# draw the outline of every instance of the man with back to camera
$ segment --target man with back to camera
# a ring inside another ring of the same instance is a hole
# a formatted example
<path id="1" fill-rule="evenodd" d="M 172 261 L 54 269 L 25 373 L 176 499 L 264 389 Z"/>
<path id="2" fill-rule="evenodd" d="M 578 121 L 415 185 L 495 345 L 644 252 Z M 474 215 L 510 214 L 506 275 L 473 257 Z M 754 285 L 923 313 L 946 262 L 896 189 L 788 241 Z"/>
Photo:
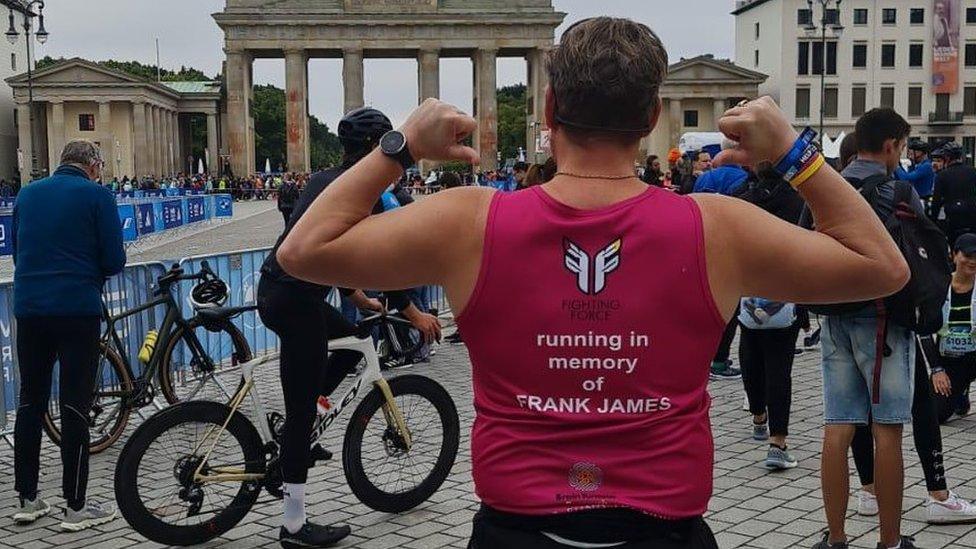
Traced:
<path id="1" fill-rule="evenodd" d="M 54 362 L 60 363 L 61 454 L 63 466 L 62 489 L 67 504 L 60 527 L 66 531 L 78 531 L 111 521 L 117 516 L 114 508 L 85 499 L 88 476 L 89 417 L 97 363 L 102 307 L 101 291 L 105 279 L 122 271 L 126 259 L 116 201 L 111 192 L 94 183 L 105 164 L 96 145 L 90 141 L 74 140 L 65 145 L 58 169 L 49 177 L 30 184 L 21 191 L 14 209 L 13 232 L 15 270 L 14 289 L 20 393 L 15 429 L 15 486 L 19 496 L 19 507 L 13 518 L 17 524 L 29 524 L 50 513 L 50 505 L 39 497 L 37 490 L 43 414 L 48 410 Z"/>

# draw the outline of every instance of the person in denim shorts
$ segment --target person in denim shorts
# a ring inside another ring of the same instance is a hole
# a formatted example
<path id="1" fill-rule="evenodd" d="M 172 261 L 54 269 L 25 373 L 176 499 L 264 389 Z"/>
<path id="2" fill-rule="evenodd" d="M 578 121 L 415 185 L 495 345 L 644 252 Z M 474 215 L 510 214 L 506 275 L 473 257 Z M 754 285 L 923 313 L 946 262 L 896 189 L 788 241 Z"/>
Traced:
<path id="1" fill-rule="evenodd" d="M 848 453 L 857 425 L 872 425 L 875 443 L 876 468 L 875 481 L 879 512 L 881 549 L 893 548 L 914 549 L 911 539 L 900 535 L 904 475 L 901 443 L 903 425 L 911 422 L 914 385 L 915 344 L 913 331 L 888 323 L 885 341 L 885 355 L 881 362 L 878 396 L 874 394 L 879 325 L 876 305 L 868 304 L 858 311 L 822 318 L 822 361 L 824 384 L 824 439 L 821 472 L 822 491 L 829 530 L 813 549 L 846 549 L 848 545 L 844 528 L 849 495 Z M 855 185 L 873 176 L 889 176 L 897 166 L 911 129 L 908 123 L 892 109 L 875 109 L 862 116 L 856 127 L 858 155 L 841 174 Z M 894 197 L 894 183 L 879 184 L 878 214 L 883 218 L 890 214 Z M 925 213 L 917 195 L 913 206 L 921 216 Z"/>

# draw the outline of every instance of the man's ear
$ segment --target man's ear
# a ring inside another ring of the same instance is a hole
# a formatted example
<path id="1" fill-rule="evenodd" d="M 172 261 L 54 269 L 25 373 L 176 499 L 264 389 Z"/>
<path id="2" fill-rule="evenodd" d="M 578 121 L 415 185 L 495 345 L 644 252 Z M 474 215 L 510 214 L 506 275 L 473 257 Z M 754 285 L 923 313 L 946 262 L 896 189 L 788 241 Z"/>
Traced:
<path id="1" fill-rule="evenodd" d="M 648 126 L 650 129 L 649 133 L 655 129 L 658 122 L 663 109 L 663 101 L 659 96 L 654 107 L 651 112 Z"/>
<path id="2" fill-rule="evenodd" d="M 547 85 L 545 95 L 545 107 L 544 111 L 546 127 L 551 128 L 556 128 L 558 124 L 556 120 L 556 99 L 552 87 Z"/>

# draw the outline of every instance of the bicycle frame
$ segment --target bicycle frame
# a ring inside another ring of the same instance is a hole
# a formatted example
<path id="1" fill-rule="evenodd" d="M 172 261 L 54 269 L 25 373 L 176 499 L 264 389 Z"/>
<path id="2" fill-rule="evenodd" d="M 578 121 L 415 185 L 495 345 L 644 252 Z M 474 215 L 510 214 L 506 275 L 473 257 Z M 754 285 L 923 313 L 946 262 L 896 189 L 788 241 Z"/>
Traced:
<path id="1" fill-rule="evenodd" d="M 383 377 L 375 347 L 371 337 L 361 338 L 352 336 L 329 341 L 329 350 L 352 350 L 360 353 L 366 361 L 366 366 L 340 401 L 325 415 L 318 418 L 313 428 L 310 444 L 318 440 L 347 406 L 353 402 L 367 384 L 377 387 L 384 396 L 383 412 L 388 425 L 395 428 L 403 439 L 408 452 L 412 445 L 412 438 L 402 414 L 396 404 L 387 380 Z M 256 387 L 254 377 L 255 368 L 278 357 L 277 352 L 241 364 L 242 384 L 228 404 L 232 411 L 215 434 L 213 442 L 194 473 L 194 482 L 204 483 L 217 482 L 244 482 L 264 479 L 264 473 L 246 473 L 240 469 L 228 467 L 212 468 L 213 473 L 205 475 L 200 473 L 231 419 L 250 394 L 252 413 L 263 441 L 272 440 L 272 434 L 266 420 L 267 416 Z M 197 454 L 214 432 L 215 427 L 211 427 L 193 451 L 193 455 Z"/>

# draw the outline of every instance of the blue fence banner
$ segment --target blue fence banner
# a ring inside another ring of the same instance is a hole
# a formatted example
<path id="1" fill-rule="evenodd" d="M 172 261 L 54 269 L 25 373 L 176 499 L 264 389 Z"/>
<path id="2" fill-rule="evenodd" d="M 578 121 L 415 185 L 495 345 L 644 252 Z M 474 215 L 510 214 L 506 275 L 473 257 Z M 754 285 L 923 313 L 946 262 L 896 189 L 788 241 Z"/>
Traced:
<path id="1" fill-rule="evenodd" d="M 233 214 L 233 199 L 231 195 L 227 194 L 216 194 L 215 197 L 215 217 L 231 217 Z"/>
<path id="2" fill-rule="evenodd" d="M 184 224 L 183 205 L 183 200 L 168 200 L 161 203 L 162 207 L 162 214 L 163 228 L 167 230 L 178 227 Z"/>
<path id="3" fill-rule="evenodd" d="M 201 221 L 205 219 L 204 197 L 200 196 L 194 196 L 186 199 L 186 201 L 188 210 L 186 219 L 188 223 L 193 223 Z"/>
<path id="4" fill-rule="evenodd" d="M 12 213 L 0 214 L 0 255 L 13 255 L 13 217 Z"/>
<path id="5" fill-rule="evenodd" d="M 137 212 L 137 231 L 140 236 L 154 233 L 156 228 L 155 218 L 153 204 L 151 203 L 141 203 L 135 205 Z"/>
<path id="6" fill-rule="evenodd" d="M 123 241 L 128 242 L 135 241 L 138 237 L 136 214 L 136 207 L 132 204 L 121 204 L 117 206 L 122 230 Z"/>

